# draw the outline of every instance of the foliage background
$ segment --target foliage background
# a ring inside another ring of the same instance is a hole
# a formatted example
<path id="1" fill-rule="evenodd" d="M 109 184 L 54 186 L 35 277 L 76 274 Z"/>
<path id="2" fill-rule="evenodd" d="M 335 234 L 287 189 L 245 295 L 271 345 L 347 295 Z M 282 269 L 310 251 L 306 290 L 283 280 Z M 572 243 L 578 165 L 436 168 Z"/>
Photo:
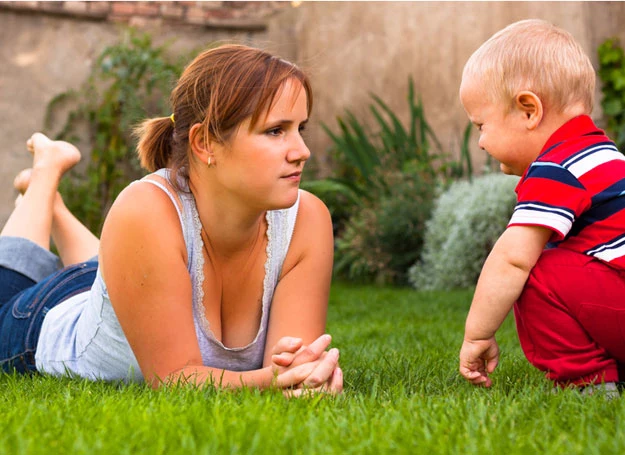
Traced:
<path id="1" fill-rule="evenodd" d="M 55 138 L 75 143 L 80 141 L 80 135 L 86 135 L 91 146 L 86 172 L 72 172 L 69 179 L 62 180 L 60 190 L 69 209 L 93 232 L 99 235 L 103 221 L 111 205 L 121 190 L 131 181 L 145 175 L 139 164 L 135 148 L 136 140 L 132 134 L 133 128 L 142 120 L 148 117 L 169 115 L 168 97 L 189 56 L 167 57 L 167 45 L 154 46 L 150 34 L 128 29 L 121 35 L 119 43 L 105 48 L 94 64 L 90 77 L 82 87 L 61 93 L 52 99 L 48 106 L 45 123 L 47 133 L 60 123 L 61 127 Z M 67 112 L 65 119 L 59 119 Z"/>
<path id="2" fill-rule="evenodd" d="M 438 198 L 431 218 L 427 221 L 424 245 L 420 260 L 409 269 L 409 280 L 415 288 L 425 290 L 467 288 L 475 285 L 483 264 L 496 241 L 506 228 L 516 203 L 516 195 L 514 191 L 519 178 L 498 173 L 476 177 L 471 181 L 456 181 Z"/>

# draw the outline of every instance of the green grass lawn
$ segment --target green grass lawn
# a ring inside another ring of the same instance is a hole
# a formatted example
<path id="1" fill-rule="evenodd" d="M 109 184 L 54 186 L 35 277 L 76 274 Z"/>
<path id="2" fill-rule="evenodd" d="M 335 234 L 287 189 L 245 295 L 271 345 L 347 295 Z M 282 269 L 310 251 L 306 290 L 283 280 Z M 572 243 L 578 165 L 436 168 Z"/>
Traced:
<path id="1" fill-rule="evenodd" d="M 143 386 L 128 386 L 35 376 L 0 375 L 0 453 L 15 454 L 37 453 L 166 454 L 266 453 L 270 454 L 385 453 L 450 454 L 625 454 L 625 398 L 609 401 L 600 396 L 584 396 L 569 390 L 553 395 L 550 384 L 523 359 L 510 317 L 498 336 L 503 355 L 491 389 L 475 388 L 463 382 L 457 374 L 457 356 L 462 337 L 463 325 L 471 296 L 470 291 L 425 293 L 402 289 L 348 286 L 335 284 L 332 291 L 328 330 L 334 337 L 334 345 L 341 349 L 341 362 L 345 375 L 345 394 L 338 398 L 285 399 L 279 393 L 250 391 L 220 392 L 213 390 L 176 389 L 153 391 Z"/>

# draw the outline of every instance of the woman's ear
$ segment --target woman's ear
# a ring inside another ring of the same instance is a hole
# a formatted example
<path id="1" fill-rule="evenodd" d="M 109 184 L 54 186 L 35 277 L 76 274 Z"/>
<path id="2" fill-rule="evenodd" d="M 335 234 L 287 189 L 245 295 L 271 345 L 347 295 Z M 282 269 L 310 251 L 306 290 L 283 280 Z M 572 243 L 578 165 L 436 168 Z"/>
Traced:
<path id="1" fill-rule="evenodd" d="M 200 123 L 195 123 L 189 131 L 189 144 L 194 155 L 201 161 L 207 165 L 210 157 L 214 161 L 212 149 L 210 142 L 206 136 L 203 125 Z"/>
<path id="2" fill-rule="evenodd" d="M 523 115 L 526 120 L 526 125 L 527 129 L 532 130 L 536 128 L 540 123 L 544 114 L 542 103 L 539 97 L 534 92 L 528 91 L 520 91 L 515 97 L 515 106 Z"/>

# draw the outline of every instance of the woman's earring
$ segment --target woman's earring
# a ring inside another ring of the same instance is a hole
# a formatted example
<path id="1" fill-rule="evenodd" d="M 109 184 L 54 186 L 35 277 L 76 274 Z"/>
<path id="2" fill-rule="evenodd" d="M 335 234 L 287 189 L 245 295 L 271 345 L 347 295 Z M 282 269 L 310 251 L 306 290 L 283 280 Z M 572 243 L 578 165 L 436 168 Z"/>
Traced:
<path id="1" fill-rule="evenodd" d="M 211 161 L 211 157 L 209 155 L 208 160 L 208 162 L 207 163 L 209 169 L 212 165 Z"/>

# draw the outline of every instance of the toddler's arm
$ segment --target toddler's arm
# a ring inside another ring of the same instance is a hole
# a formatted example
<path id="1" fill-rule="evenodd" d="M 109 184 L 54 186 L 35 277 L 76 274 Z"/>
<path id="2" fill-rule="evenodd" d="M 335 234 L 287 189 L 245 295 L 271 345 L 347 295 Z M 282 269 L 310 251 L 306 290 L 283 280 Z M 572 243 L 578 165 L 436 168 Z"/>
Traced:
<path id="1" fill-rule="evenodd" d="M 531 270 L 537 261 L 552 233 L 549 229 L 537 226 L 512 226 L 505 231 L 495 244 L 482 269 L 465 326 L 464 342 L 460 352 L 460 372 L 464 378 L 477 385 L 491 386 L 491 381 L 488 376 L 497 366 L 499 351 L 495 338 L 495 334 L 521 293 Z"/>

